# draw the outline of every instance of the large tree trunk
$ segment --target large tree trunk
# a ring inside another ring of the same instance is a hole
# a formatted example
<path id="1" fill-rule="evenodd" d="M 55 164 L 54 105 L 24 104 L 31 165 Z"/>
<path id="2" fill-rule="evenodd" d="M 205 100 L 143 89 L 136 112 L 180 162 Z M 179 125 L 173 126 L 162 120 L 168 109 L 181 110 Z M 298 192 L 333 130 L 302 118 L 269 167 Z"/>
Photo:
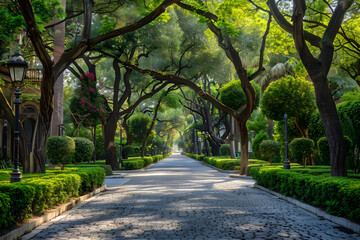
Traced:
<path id="1" fill-rule="evenodd" d="M 328 141 L 330 153 L 331 169 L 331 176 L 347 176 L 347 167 L 346 156 L 345 141 L 339 119 L 338 118 L 336 107 L 334 102 L 329 88 L 328 87 L 326 76 L 322 75 L 316 75 L 319 77 L 314 76 L 312 79 L 315 87 L 316 101 L 325 131 Z"/>
<path id="2" fill-rule="evenodd" d="M 117 157 L 115 143 L 115 136 L 116 130 L 115 132 L 116 126 L 116 118 L 114 115 L 113 117 L 109 117 L 107 120 L 107 124 L 105 126 L 105 136 L 104 140 L 106 157 L 106 164 L 111 166 L 112 170 L 117 170 L 119 169 L 119 165 L 117 161 Z"/>
<path id="3" fill-rule="evenodd" d="M 241 160 L 240 171 L 240 175 L 248 175 L 249 173 L 247 172 L 248 162 L 248 130 L 246 125 L 246 121 L 248 121 L 243 119 L 237 122 L 241 130 L 240 132 L 241 148 Z"/>

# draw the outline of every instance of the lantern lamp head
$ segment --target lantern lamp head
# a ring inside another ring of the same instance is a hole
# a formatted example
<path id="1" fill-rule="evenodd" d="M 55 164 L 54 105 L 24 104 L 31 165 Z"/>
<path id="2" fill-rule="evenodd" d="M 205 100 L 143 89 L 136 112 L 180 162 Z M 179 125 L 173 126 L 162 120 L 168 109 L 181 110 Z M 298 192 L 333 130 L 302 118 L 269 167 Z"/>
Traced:
<path id="1" fill-rule="evenodd" d="M 11 80 L 14 86 L 20 86 L 25 78 L 26 74 L 26 71 L 28 67 L 28 64 L 24 58 L 20 53 L 15 53 L 7 63 L 8 68 L 9 68 Z"/>

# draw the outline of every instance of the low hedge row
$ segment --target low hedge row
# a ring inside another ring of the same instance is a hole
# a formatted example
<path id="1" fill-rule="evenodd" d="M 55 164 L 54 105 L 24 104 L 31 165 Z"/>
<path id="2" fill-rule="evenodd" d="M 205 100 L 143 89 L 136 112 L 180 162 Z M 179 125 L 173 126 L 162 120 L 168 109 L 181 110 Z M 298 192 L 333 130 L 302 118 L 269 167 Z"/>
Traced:
<path id="1" fill-rule="evenodd" d="M 131 170 L 140 169 L 146 166 L 159 161 L 166 157 L 167 157 L 171 154 L 166 154 L 162 155 L 157 155 L 149 157 L 139 158 L 134 158 L 124 159 L 123 166 L 125 169 L 126 170 Z"/>
<path id="2" fill-rule="evenodd" d="M 6 184 L 0 184 L 0 228 L 12 226 L 29 218 L 34 214 L 37 215 L 54 206 L 68 201 L 70 198 L 91 190 L 102 185 L 105 178 L 105 170 L 100 167 L 92 167 L 90 168 L 80 168 L 76 171 L 62 174 L 52 175 L 46 175 L 43 177 L 38 176 L 33 178 L 23 178 L 22 182 L 18 183 Z"/>
<path id="3" fill-rule="evenodd" d="M 329 169 L 322 171 L 319 169 L 315 169 L 308 171 L 299 171 L 298 169 L 290 170 L 281 169 L 281 166 L 274 166 L 270 167 L 255 167 L 251 168 L 251 174 L 258 184 L 270 189 L 295 198 L 320 208 L 326 209 L 327 212 L 334 215 L 347 218 L 360 223 L 360 179 L 357 177 L 350 174 L 349 177 L 332 177 L 325 172 Z M 320 175 L 310 174 L 308 173 L 321 172 L 323 173 Z"/>
<path id="4" fill-rule="evenodd" d="M 192 154 L 190 153 L 185 153 L 185 155 L 194 159 L 203 161 L 210 165 L 223 170 L 238 170 L 240 166 L 240 159 L 230 159 L 226 157 L 228 156 L 207 157 L 203 155 Z M 248 167 L 264 165 L 269 165 L 269 162 L 261 160 L 253 159 L 248 159 L 249 163 Z"/>

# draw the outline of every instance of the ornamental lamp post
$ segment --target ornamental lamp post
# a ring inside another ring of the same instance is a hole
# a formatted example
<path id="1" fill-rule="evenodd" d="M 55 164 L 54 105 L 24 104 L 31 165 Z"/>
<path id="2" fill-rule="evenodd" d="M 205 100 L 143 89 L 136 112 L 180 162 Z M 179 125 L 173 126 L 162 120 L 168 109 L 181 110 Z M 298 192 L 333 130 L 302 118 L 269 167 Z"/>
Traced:
<path id="1" fill-rule="evenodd" d="M 119 163 L 119 168 L 120 170 L 123 164 L 122 151 L 122 124 L 123 118 L 122 116 L 118 116 L 118 122 L 120 130 L 120 148 Z"/>
<path id="2" fill-rule="evenodd" d="M 19 105 L 21 104 L 20 97 L 21 93 L 20 91 L 20 87 L 25 77 L 28 64 L 20 53 L 15 53 L 7 63 L 8 69 L 9 67 L 10 76 L 12 83 L 16 89 L 15 94 L 14 92 L 15 98 L 14 102 L 15 106 L 15 122 L 14 127 L 15 125 L 14 134 L 14 155 L 13 153 L 14 161 L 13 159 L 14 164 L 14 168 L 10 175 L 10 183 L 17 182 L 21 182 L 21 173 L 19 169 Z"/>
<path id="3" fill-rule="evenodd" d="M 288 159 L 288 149 L 287 132 L 287 114 L 284 115 L 284 116 L 285 137 L 285 157 L 283 165 L 284 170 L 285 169 L 290 169 L 290 163 Z"/>

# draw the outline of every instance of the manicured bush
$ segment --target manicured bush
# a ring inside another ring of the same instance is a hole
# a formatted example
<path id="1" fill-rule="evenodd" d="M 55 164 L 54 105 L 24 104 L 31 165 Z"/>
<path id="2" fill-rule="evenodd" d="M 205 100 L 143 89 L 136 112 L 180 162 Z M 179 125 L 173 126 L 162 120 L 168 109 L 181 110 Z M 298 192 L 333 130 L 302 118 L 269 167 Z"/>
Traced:
<path id="1" fill-rule="evenodd" d="M 61 164 L 62 166 L 62 171 L 64 165 L 69 163 L 73 160 L 75 151 L 75 143 L 73 139 L 69 137 L 65 136 L 54 136 L 49 138 L 48 138 L 45 145 L 46 151 L 47 156 L 52 164 Z"/>
<path id="2" fill-rule="evenodd" d="M 313 153 L 314 149 L 314 141 L 308 138 L 296 138 L 289 144 L 289 148 L 295 161 L 298 163 L 303 164 L 305 167 L 306 165 L 307 160 L 310 160 L 310 155 Z"/>
<path id="3" fill-rule="evenodd" d="M 255 137 L 253 141 L 251 146 L 254 156 L 254 158 L 258 159 L 262 159 L 262 157 L 260 149 L 260 145 L 263 140 L 270 140 L 269 136 L 268 136 L 267 132 L 263 131 L 263 132 L 258 133 Z"/>
<path id="4" fill-rule="evenodd" d="M 153 163 L 153 158 L 151 157 L 145 157 L 141 159 L 144 161 L 144 166 L 146 166 Z"/>
<path id="5" fill-rule="evenodd" d="M 8 195 L 11 200 L 10 203 L 10 215 L 14 218 L 9 220 L 8 225 L 11 225 L 17 222 L 20 222 L 32 216 L 31 210 L 32 208 L 32 204 L 35 194 L 35 187 L 28 185 L 24 185 L 20 183 L 11 183 L 13 184 L 0 185 L 0 193 Z"/>
<path id="6" fill-rule="evenodd" d="M 12 215 L 10 213 L 11 205 L 11 201 L 10 197 L 6 194 L 2 193 L 0 193 L 0 228 L 5 228 L 9 226 L 15 222 Z"/>
<path id="7" fill-rule="evenodd" d="M 258 184 L 288 196 L 296 198 L 302 201 L 324 209 L 329 213 L 341 217 L 345 217 L 357 222 L 360 222 L 360 179 L 351 177 L 332 177 L 328 174 L 324 174 L 315 176 L 291 170 L 287 170 L 281 169 L 281 166 L 274 167 L 255 167 L 251 168 L 251 174 Z"/>
<path id="8" fill-rule="evenodd" d="M 79 138 L 74 138 L 75 144 L 75 150 L 74 161 L 75 163 L 87 161 L 91 160 L 91 158 L 93 155 L 94 150 L 94 146 L 93 142 L 86 138 L 78 137 Z"/>
<path id="9" fill-rule="evenodd" d="M 140 169 L 144 167 L 144 161 L 140 159 L 138 160 L 127 160 L 123 162 L 123 163 L 125 170 L 129 170 Z"/>
<path id="10" fill-rule="evenodd" d="M 45 210 L 56 205 L 66 202 L 72 197 L 78 196 L 80 191 L 82 194 L 83 192 L 93 190 L 93 188 L 101 186 L 105 178 L 105 170 L 100 167 L 91 167 L 87 168 L 78 168 L 74 171 L 56 175 L 45 175 L 43 176 L 40 174 L 33 178 L 23 178 L 22 182 L 19 183 L 5 184 L 0 185 L 0 227 L 9 227 L 17 222 L 21 222 L 29 218 L 34 214 L 40 214 Z"/>
<path id="11" fill-rule="evenodd" d="M 216 167 L 223 170 L 235 170 L 235 166 L 240 166 L 240 160 L 234 159 L 217 159 L 219 160 L 215 160 L 215 167 Z"/>
<path id="12" fill-rule="evenodd" d="M 169 154 L 163 154 L 163 158 L 169 157 Z"/>
<path id="13" fill-rule="evenodd" d="M 272 140 L 265 140 L 261 142 L 259 147 L 260 149 L 260 151 L 263 157 L 270 162 L 270 165 L 272 165 L 272 162 L 280 162 L 281 158 L 280 154 L 281 148 L 281 144 L 276 141 Z"/>
<path id="14" fill-rule="evenodd" d="M 107 176 L 113 175 L 113 173 L 112 169 L 110 165 L 101 165 L 99 166 L 105 170 L 106 177 Z"/>
<path id="15" fill-rule="evenodd" d="M 230 144 L 222 144 L 220 148 L 221 157 L 222 156 L 226 156 L 230 155 Z"/>

